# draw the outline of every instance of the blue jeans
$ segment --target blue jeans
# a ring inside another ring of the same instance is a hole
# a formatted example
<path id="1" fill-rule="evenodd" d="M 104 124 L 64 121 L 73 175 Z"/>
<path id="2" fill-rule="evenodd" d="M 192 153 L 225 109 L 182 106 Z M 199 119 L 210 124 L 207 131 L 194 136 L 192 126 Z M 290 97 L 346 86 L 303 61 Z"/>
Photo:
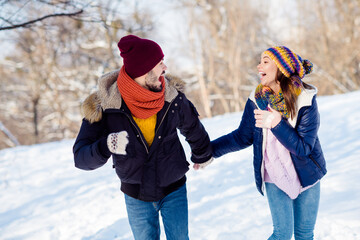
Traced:
<path id="1" fill-rule="evenodd" d="M 125 200 L 129 221 L 135 240 L 159 240 L 160 238 L 159 211 L 161 214 L 167 240 L 188 240 L 188 207 L 186 185 L 185 183 L 183 186 L 168 195 L 161 200 L 156 202 L 145 202 L 131 197 L 125 194 Z"/>
<path id="2" fill-rule="evenodd" d="M 268 201 L 270 207 L 274 229 L 273 230 L 273 234 L 267 240 L 290 240 L 294 230 L 295 240 L 308 240 L 313 239 L 314 235 L 313 233 L 315 225 L 318 209 L 320 197 L 320 181 L 318 183 L 300 194 L 297 198 L 293 200 L 273 183 L 265 183 Z"/>

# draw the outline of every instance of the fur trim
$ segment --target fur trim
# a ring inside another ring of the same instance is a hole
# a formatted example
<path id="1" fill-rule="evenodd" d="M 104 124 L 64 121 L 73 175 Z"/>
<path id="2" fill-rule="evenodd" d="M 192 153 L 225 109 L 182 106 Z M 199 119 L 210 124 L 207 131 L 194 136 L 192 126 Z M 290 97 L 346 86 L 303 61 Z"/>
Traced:
<path id="1" fill-rule="evenodd" d="M 165 77 L 165 101 L 170 102 L 178 95 L 178 91 L 181 91 L 181 93 L 184 89 L 185 84 L 181 79 L 168 74 L 166 74 Z"/>
<path id="2" fill-rule="evenodd" d="M 100 121 L 102 117 L 101 101 L 97 93 L 97 91 L 86 98 L 84 102 L 82 103 L 81 108 L 81 112 L 85 119 L 86 119 L 91 123 Z"/>
<path id="3" fill-rule="evenodd" d="M 117 78 L 120 70 L 119 69 L 108 73 L 100 77 L 98 81 L 98 86 L 99 90 L 86 98 L 81 107 L 83 116 L 91 123 L 100 121 L 102 117 L 102 111 L 109 109 L 118 109 L 121 107 L 122 101 L 121 95 L 117 87 Z M 167 74 L 165 76 L 165 101 L 170 102 L 178 95 L 178 91 L 184 92 L 185 84 L 180 78 Z"/>
<path id="4" fill-rule="evenodd" d="M 185 88 L 185 82 L 183 80 L 176 76 L 170 75 L 172 74 L 166 74 L 165 77 L 168 81 L 170 84 L 171 85 L 177 90 L 181 92 L 184 92 Z"/>
<path id="5" fill-rule="evenodd" d="M 117 85 L 117 80 L 119 73 L 120 70 L 116 70 L 106 74 L 101 77 L 98 81 L 99 90 L 98 93 L 101 100 L 101 106 L 103 110 L 110 109 L 118 109 L 121 107 L 122 99 L 119 91 Z"/>

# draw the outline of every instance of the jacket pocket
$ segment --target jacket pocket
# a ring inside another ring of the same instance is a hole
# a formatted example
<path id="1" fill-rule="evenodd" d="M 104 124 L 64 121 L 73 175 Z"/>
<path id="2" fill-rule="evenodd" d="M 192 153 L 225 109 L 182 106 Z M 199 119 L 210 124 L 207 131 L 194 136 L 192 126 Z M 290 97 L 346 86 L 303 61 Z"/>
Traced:
<path id="1" fill-rule="evenodd" d="M 318 162 L 314 159 L 312 155 L 309 155 L 309 157 L 316 166 L 321 170 L 322 170 L 322 169 Z"/>
<path id="2" fill-rule="evenodd" d="M 136 155 L 136 151 L 134 146 L 132 145 L 128 145 L 126 149 L 126 155 L 113 155 L 115 166 L 116 172 L 121 181 L 132 184 L 140 184 L 141 182 L 143 170 L 143 162 L 140 160 L 143 158 L 137 158 Z"/>
<path id="3" fill-rule="evenodd" d="M 162 147 L 163 153 L 165 157 L 170 154 L 176 150 L 176 143 L 178 140 L 178 136 L 176 130 L 175 132 L 168 136 L 164 138 L 163 142 L 162 143 Z"/>
<path id="4" fill-rule="evenodd" d="M 158 158 L 157 171 L 158 179 L 158 183 L 160 187 L 165 187 L 174 182 L 182 178 L 189 169 L 189 164 L 186 159 L 184 151 L 180 141 L 175 131 L 175 134 L 171 134 L 171 135 L 165 138 L 162 144 L 162 151 L 159 152 Z"/>

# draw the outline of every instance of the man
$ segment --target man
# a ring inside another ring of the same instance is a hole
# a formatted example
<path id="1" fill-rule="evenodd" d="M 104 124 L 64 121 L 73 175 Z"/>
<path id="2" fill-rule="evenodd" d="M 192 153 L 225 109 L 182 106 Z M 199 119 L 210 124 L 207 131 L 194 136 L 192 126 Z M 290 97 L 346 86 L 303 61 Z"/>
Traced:
<path id="1" fill-rule="evenodd" d="M 143 39 L 133 35 L 129 35 L 120 39 L 118 44 L 124 64 L 120 71 L 116 71 L 106 74 L 99 79 L 99 90 L 87 98 L 82 106 L 84 117 L 81 128 L 73 148 L 75 163 L 76 167 L 86 170 L 92 170 L 103 166 L 112 155 L 114 168 L 121 181 L 121 190 L 124 194 L 129 221 L 135 240 L 141 240 L 160 239 L 159 212 L 161 213 L 167 239 L 188 239 L 188 209 L 185 174 L 189 169 L 183 148 L 177 134 L 177 128 L 184 135 L 191 148 L 192 155 L 191 160 L 203 167 L 212 161 L 211 147 L 209 137 L 198 117 L 198 113 L 193 105 L 180 90 L 182 83 L 179 79 L 164 77 L 167 68 L 163 61 L 164 54 L 158 44 L 148 39 Z"/>

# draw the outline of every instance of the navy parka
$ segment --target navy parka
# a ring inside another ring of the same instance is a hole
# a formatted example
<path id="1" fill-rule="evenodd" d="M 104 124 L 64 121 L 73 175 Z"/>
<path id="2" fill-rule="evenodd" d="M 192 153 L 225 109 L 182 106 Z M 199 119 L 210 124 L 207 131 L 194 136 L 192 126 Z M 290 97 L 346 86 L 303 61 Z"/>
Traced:
<path id="1" fill-rule="evenodd" d="M 185 183 L 186 179 L 185 174 L 190 168 L 177 133 L 177 128 L 184 135 L 191 148 L 192 153 L 191 160 L 195 163 L 204 163 L 212 157 L 209 137 L 198 117 L 198 113 L 193 105 L 182 92 L 178 91 L 175 87 L 174 79 L 166 81 L 165 98 L 165 103 L 163 107 L 157 114 L 157 121 L 155 129 L 155 137 L 150 148 L 139 128 L 133 119 L 130 111 L 120 96 L 116 86 L 117 71 L 99 81 L 99 88 L 105 87 L 107 91 L 114 91 L 120 101 L 119 108 L 104 102 L 113 99 L 102 95 L 100 90 L 94 98 L 101 104 L 89 102 L 101 111 L 101 118 L 97 121 L 92 122 L 90 117 L 85 117 L 73 148 L 75 164 L 79 169 L 92 170 L 104 165 L 112 155 L 115 170 L 121 181 L 121 190 L 128 195 L 137 199 L 145 201 L 158 201 Z M 126 146 L 126 155 L 113 154 L 107 149 L 106 141 L 108 134 L 122 131 L 127 131 L 129 142 Z M 91 116 L 91 112 L 85 115 Z"/>
<path id="2" fill-rule="evenodd" d="M 272 132 L 281 143 L 288 149 L 298 176 L 302 187 L 306 187 L 313 184 L 323 177 L 327 173 L 326 164 L 317 133 L 320 125 L 320 118 L 317 106 L 316 97 L 316 89 L 311 90 L 303 90 L 298 99 L 297 105 L 298 109 L 297 114 L 293 120 L 287 120 L 283 117 L 278 125 L 271 129 Z M 211 142 L 214 157 L 217 158 L 227 153 L 237 151 L 253 145 L 253 151 L 254 155 L 253 160 L 255 181 L 258 191 L 263 195 L 263 181 L 264 177 L 263 154 L 265 149 L 263 147 L 266 141 L 266 134 L 262 134 L 266 131 L 261 128 L 255 127 L 254 110 L 258 108 L 254 97 L 254 92 L 252 92 L 246 104 L 240 124 L 236 130 Z"/>

